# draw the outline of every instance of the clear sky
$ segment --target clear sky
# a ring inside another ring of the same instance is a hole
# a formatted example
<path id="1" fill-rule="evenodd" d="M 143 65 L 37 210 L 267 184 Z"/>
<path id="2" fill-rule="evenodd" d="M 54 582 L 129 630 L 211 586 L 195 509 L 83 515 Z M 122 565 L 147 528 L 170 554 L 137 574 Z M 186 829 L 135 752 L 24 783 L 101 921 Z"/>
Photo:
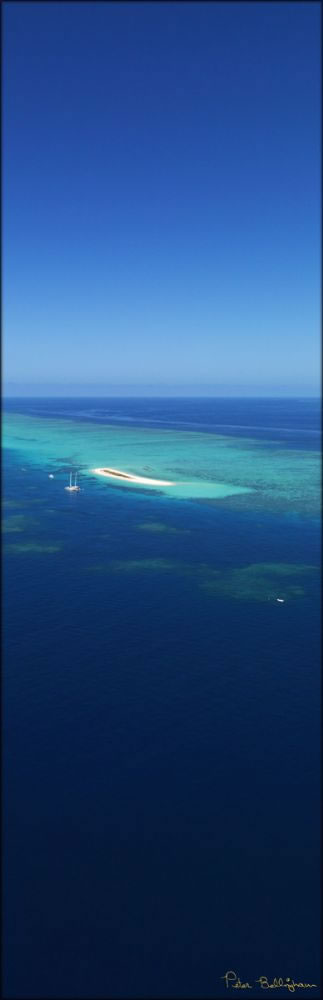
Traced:
<path id="1" fill-rule="evenodd" d="M 3 34 L 4 89 L 3 98 L 3 255 L 4 389 L 9 392 L 110 392 L 193 393 L 310 395 L 319 391 L 320 349 L 320 8 L 318 2 L 200 3 L 97 3 L 4 3 Z"/>

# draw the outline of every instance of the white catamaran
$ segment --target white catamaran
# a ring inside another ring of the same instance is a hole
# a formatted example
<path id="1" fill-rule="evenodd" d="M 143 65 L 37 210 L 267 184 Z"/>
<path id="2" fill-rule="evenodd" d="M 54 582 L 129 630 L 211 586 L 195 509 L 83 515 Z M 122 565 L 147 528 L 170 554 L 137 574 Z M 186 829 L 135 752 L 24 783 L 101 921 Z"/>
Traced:
<path id="1" fill-rule="evenodd" d="M 77 484 L 77 473 L 75 473 L 75 482 L 73 486 L 72 483 L 72 473 L 70 473 L 70 478 L 69 485 L 64 488 L 66 490 L 70 492 L 80 491 L 80 487 Z"/>

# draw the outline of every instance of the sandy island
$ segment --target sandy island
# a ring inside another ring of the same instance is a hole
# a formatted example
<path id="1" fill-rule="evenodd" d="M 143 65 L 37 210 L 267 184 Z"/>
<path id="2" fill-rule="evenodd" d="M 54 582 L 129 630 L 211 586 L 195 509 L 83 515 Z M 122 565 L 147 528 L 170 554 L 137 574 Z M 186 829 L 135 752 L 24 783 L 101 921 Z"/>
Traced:
<path id="1" fill-rule="evenodd" d="M 173 482 L 150 478 L 126 473 L 120 470 L 108 468 L 96 468 L 92 470 L 95 474 L 110 478 L 115 478 L 121 480 L 126 480 L 130 482 L 146 484 L 166 486 L 174 486 L 177 484 Z"/>

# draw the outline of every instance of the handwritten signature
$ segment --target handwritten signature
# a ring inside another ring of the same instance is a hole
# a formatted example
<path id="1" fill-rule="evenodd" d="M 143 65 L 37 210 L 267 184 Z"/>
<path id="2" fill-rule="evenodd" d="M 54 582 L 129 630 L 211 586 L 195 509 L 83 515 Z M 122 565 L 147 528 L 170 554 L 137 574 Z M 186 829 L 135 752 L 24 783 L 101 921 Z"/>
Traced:
<path id="1" fill-rule="evenodd" d="M 259 984 L 261 989 L 267 989 L 284 988 L 291 992 L 295 992 L 295 990 L 300 989 L 317 988 L 316 984 L 311 983 L 296 982 L 288 976 L 284 979 L 280 977 L 273 980 L 273 982 L 269 982 L 268 977 L 264 976 L 260 976 L 254 983 Z M 234 971 L 229 971 L 220 978 L 225 980 L 226 986 L 227 988 L 244 989 L 251 989 L 254 987 L 248 982 L 243 983 Z"/>

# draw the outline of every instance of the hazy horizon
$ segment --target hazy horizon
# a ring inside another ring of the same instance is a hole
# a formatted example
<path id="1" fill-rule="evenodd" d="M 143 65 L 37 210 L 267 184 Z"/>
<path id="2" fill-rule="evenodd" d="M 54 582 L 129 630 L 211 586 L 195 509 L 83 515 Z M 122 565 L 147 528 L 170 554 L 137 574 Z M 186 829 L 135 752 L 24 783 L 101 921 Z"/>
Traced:
<path id="1" fill-rule="evenodd" d="M 130 384 L 114 385 L 74 385 L 58 384 L 24 385 L 11 383 L 6 385 L 3 390 L 3 399 L 36 398 L 143 398 L 239 398 L 256 398 L 321 399 L 320 389 L 310 391 L 309 387 L 294 388 L 283 386 L 274 388 L 244 387 L 238 385 L 230 387 L 200 386 L 168 386 L 164 384 L 156 385 L 148 384 L 144 386 Z"/>

